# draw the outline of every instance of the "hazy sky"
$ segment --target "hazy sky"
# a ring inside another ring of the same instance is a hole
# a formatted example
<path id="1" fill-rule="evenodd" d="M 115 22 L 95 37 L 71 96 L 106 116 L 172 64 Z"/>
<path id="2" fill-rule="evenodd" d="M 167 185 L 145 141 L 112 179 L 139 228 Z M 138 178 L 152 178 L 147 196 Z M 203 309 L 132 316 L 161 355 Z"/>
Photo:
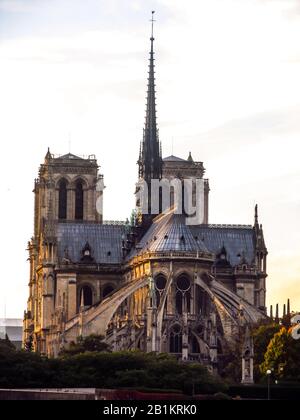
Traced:
<path id="1" fill-rule="evenodd" d="M 126 219 L 134 205 L 134 185 L 137 178 L 137 160 L 144 119 L 151 9 L 156 10 L 155 36 L 158 118 L 164 156 L 170 155 L 174 143 L 174 154 L 186 158 L 190 150 L 195 160 L 203 161 L 210 181 L 210 223 L 253 223 L 254 203 L 259 203 L 259 220 L 263 224 L 268 251 L 268 303 L 282 303 L 290 296 L 293 309 L 300 309 L 300 171 L 299 167 L 300 115 L 300 0 L 26 0 L 0 0 L 0 136 L 2 157 L 0 169 L 1 189 L 1 240 L 0 317 L 4 314 L 4 301 L 8 317 L 21 317 L 26 306 L 29 267 L 27 261 L 26 245 L 33 232 L 33 181 L 49 145 L 52 153 L 96 154 L 106 183 L 104 206 L 105 219 Z"/>

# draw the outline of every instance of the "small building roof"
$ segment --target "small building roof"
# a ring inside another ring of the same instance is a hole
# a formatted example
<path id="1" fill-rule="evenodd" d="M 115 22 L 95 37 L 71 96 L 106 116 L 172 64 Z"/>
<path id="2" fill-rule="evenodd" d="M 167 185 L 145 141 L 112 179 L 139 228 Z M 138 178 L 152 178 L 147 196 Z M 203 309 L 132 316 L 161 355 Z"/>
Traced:
<path id="1" fill-rule="evenodd" d="M 168 162 L 186 162 L 186 159 L 184 159 L 177 157 L 173 155 L 172 155 L 170 156 L 169 156 L 165 158 L 163 158 L 163 161 Z"/>
<path id="2" fill-rule="evenodd" d="M 60 156 L 56 159 L 71 159 L 80 160 L 84 160 L 84 159 L 78 156 L 71 153 L 69 153 L 62 156 Z"/>

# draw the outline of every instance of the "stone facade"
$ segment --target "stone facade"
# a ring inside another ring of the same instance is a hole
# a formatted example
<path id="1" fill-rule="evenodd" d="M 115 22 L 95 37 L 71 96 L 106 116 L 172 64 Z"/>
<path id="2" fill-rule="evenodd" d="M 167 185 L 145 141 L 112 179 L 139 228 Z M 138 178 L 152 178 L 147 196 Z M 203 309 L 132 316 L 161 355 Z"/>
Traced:
<path id="1" fill-rule="evenodd" d="M 176 215 L 171 211 L 156 217 L 147 231 L 132 245 L 132 236 L 137 236 L 135 227 L 127 223 L 103 222 L 97 215 L 96 207 L 98 168 L 95 160 L 70 157 L 56 158 L 48 152 L 35 185 L 35 233 L 29 244 L 30 273 L 28 306 L 24 319 L 24 344 L 31 342 L 36 351 L 56 357 L 60 350 L 80 335 L 103 334 L 113 350 L 140 349 L 144 351 L 170 352 L 185 360 L 198 360 L 214 369 L 221 359 L 225 347 L 233 343 L 239 327 L 246 322 L 250 325 L 265 317 L 266 249 L 256 210 L 254 225 L 203 225 L 187 226 L 183 215 Z M 61 179 L 68 179 L 68 184 L 67 219 L 59 219 L 58 214 L 60 202 L 52 196 L 59 197 L 58 185 Z M 76 220 L 74 214 L 75 201 L 74 184 L 78 179 L 84 180 L 86 187 L 82 196 L 84 210 L 82 219 Z M 174 177 L 179 167 L 174 165 Z M 168 162 L 168 175 L 172 176 Z"/>

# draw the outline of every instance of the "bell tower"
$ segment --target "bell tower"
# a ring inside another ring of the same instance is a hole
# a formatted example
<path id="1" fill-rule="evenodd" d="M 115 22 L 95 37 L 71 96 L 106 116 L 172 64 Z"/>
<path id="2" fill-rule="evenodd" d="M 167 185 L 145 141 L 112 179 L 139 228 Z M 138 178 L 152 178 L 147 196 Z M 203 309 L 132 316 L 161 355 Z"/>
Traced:
<path id="1" fill-rule="evenodd" d="M 99 184 L 103 184 L 103 176 L 98 174 L 98 165 L 95 156 L 91 155 L 87 158 L 78 157 L 70 153 L 62 156 L 56 157 L 48 150 L 44 162 L 40 167 L 39 171 L 39 175 L 34 184 L 35 204 L 35 215 L 34 226 L 35 236 L 40 234 L 45 222 L 50 218 L 55 221 L 60 222 L 69 221 L 84 222 L 88 221 L 102 223 L 102 215 L 97 210 L 97 201 L 103 193 L 102 188 L 98 188 Z"/>
<path id="2" fill-rule="evenodd" d="M 55 306 L 66 300 L 66 296 L 62 295 L 57 301 L 55 297 L 56 291 L 56 277 L 55 268 L 58 262 L 58 229 L 61 224 L 70 224 L 74 225 L 90 223 L 102 224 L 102 215 L 100 211 L 99 200 L 102 201 L 103 187 L 103 176 L 98 174 L 98 164 L 94 155 L 84 158 L 76 156 L 70 153 L 56 157 L 48 150 L 44 160 L 39 169 L 38 177 L 34 183 L 34 234 L 28 245 L 30 265 L 29 284 L 29 296 L 27 306 L 27 310 L 24 315 L 24 346 L 32 345 L 34 350 L 46 353 L 46 336 L 50 329 Z M 68 302 L 68 314 L 75 313 L 76 297 Z M 76 287 L 70 283 L 70 289 Z"/>

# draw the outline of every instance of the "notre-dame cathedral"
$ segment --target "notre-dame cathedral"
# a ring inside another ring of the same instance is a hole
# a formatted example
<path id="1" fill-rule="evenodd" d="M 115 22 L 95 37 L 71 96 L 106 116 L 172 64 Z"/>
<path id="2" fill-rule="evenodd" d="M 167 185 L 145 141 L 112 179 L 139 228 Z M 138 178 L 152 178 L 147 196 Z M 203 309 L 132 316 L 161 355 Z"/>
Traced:
<path id="1" fill-rule="evenodd" d="M 79 336 L 102 334 L 113 351 L 136 349 L 147 352 L 168 352 L 185 361 L 198 361 L 216 371 L 226 348 L 233 348 L 241 327 L 248 328 L 267 316 L 265 304 L 267 268 L 267 254 L 262 227 L 259 223 L 256 205 L 253 225 L 225 225 L 209 224 L 209 181 L 204 178 L 205 170 L 202 162 L 194 161 L 190 152 L 187 159 L 171 156 L 162 159 L 156 117 L 153 38 L 152 31 L 147 96 L 146 119 L 138 162 L 139 180 L 149 185 L 153 179 L 185 179 L 202 181 L 203 191 L 201 197 L 203 210 L 201 218 L 196 224 L 188 224 L 184 213 L 176 212 L 173 204 L 168 210 L 146 215 L 140 211 L 141 204 L 137 199 L 135 215 L 125 222 L 105 222 L 97 205 L 103 198 L 103 191 L 98 187 L 104 177 L 98 173 L 98 164 L 94 155 L 84 158 L 71 154 L 56 157 L 48 151 L 34 183 L 34 235 L 28 244 L 30 267 L 28 304 L 24 316 L 24 347 L 30 343 L 35 351 L 54 357 Z M 243 359 L 243 379 L 245 383 L 252 381 L 252 347 L 249 335 Z M 151 200 L 151 187 L 148 193 Z"/>

